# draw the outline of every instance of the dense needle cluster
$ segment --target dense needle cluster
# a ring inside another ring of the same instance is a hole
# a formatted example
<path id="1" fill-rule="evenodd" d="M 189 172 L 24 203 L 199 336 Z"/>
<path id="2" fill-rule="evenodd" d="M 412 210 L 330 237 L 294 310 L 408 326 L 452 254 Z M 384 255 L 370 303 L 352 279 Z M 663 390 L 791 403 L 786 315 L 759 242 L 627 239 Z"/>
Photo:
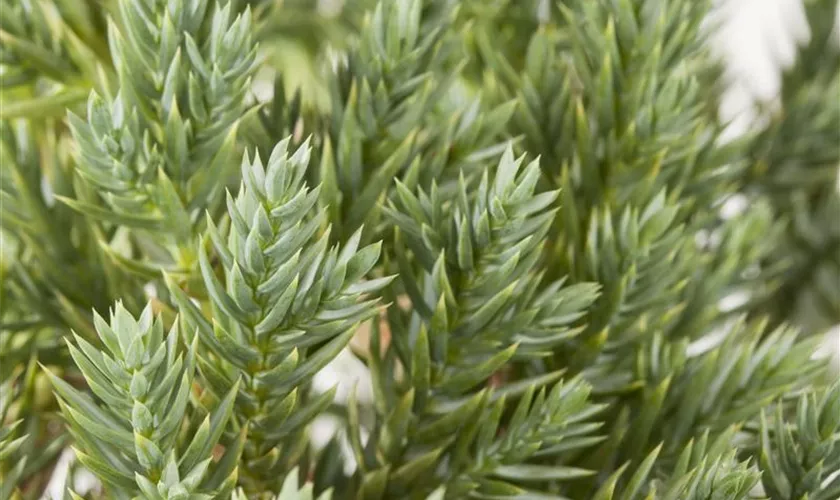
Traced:
<path id="1" fill-rule="evenodd" d="M 710 0 L 347 0 L 333 4 L 300 0 L 0 0 L 0 500 L 41 498 L 342 500 L 349 499 L 834 500 L 840 496 L 840 384 L 836 368 L 815 354 L 825 332 L 840 322 L 840 53 L 834 0 L 804 0 L 811 33 L 793 65 L 784 69 L 779 103 L 755 103 L 764 121 L 733 141 L 717 113 L 727 73 L 707 44 L 716 14 Z M 342 355 L 366 367 L 363 379 L 323 390 L 315 376 Z M 733 198 L 746 202 L 743 211 L 721 211 Z M 324 422 L 339 424 L 324 436 Z"/>

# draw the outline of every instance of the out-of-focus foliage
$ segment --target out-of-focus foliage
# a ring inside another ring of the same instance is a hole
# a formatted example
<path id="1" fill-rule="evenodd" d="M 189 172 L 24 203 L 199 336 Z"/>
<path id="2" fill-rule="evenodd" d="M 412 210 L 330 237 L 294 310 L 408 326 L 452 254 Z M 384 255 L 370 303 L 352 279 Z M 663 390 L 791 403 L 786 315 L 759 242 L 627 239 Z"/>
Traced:
<path id="1" fill-rule="evenodd" d="M 749 187 L 771 200 L 776 217 L 785 221 L 785 234 L 777 241 L 772 260 L 786 264 L 779 291 L 762 304 L 761 311 L 773 315 L 777 321 L 793 321 L 817 333 L 840 323 L 840 226 L 837 222 L 840 208 L 840 98 L 840 31 L 837 27 L 838 3 L 833 0 L 805 0 L 805 7 L 810 29 L 810 35 L 794 64 L 782 72 L 781 91 L 777 105 L 767 104 L 768 125 L 760 130 L 750 148 L 753 159 Z"/>

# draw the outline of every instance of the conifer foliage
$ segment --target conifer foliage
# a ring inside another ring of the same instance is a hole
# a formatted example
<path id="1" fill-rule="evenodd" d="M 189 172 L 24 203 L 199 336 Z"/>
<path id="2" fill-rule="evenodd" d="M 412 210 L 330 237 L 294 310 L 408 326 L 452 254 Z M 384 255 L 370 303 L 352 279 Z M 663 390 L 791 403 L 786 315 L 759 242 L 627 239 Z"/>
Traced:
<path id="1" fill-rule="evenodd" d="M 336 2 L 229 0 L 0 0 L 0 500 L 43 498 L 330 500 L 357 499 L 834 500 L 840 497 L 840 385 L 837 371 L 815 353 L 825 331 L 840 323 L 840 86 L 835 0 L 803 0 L 812 35 L 783 76 L 778 106 L 756 103 L 765 120 L 738 139 L 727 139 L 717 112 L 726 73 L 708 46 L 716 8 L 710 0 L 347 0 Z M 364 367 L 362 378 L 323 389 L 317 374 L 345 355 Z M 734 217 L 720 210 L 733 197 L 748 202 Z"/>

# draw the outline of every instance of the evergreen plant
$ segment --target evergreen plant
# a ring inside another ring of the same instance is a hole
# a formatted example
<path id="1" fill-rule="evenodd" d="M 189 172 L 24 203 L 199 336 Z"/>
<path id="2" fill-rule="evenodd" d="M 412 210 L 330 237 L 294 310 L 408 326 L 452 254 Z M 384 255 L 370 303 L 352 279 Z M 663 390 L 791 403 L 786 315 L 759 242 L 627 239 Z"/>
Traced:
<path id="1" fill-rule="evenodd" d="M 0 500 L 61 499 L 387 500 L 398 499 L 747 500 L 837 500 L 840 496 L 840 375 L 818 351 L 826 332 L 840 323 L 840 48 L 836 0 L 804 0 L 811 36 L 784 70 L 778 103 L 755 102 L 764 121 L 733 140 L 718 112 L 729 74 L 709 43 L 720 2 L 697 0 L 0 0 Z M 366 366 L 357 386 L 322 390 L 312 380 L 343 354 Z M 338 431 L 324 439 L 316 422 L 339 421 Z"/>

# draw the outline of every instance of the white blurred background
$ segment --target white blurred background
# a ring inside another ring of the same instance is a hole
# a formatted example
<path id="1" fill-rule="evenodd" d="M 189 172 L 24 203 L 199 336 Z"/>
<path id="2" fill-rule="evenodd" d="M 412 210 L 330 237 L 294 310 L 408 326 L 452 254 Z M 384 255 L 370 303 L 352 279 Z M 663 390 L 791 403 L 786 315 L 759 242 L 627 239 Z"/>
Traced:
<path id="1" fill-rule="evenodd" d="M 759 124 L 760 120 L 752 106 L 755 101 L 773 102 L 780 90 L 780 70 L 792 64 L 796 57 L 797 47 L 811 40 L 801 0 L 715 0 L 724 19 L 723 28 L 712 39 L 714 48 L 727 64 L 731 83 L 723 103 L 722 118 L 734 120 L 732 133 L 737 134 Z M 840 37 L 840 32 L 835 31 L 836 36 Z"/>

